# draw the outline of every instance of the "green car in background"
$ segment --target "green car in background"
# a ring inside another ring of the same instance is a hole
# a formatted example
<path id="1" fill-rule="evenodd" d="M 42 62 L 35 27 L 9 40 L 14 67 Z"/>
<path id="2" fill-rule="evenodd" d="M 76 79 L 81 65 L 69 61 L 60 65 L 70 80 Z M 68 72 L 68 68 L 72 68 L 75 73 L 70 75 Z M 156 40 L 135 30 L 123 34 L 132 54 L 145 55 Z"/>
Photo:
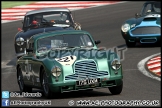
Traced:
<path id="1" fill-rule="evenodd" d="M 36 88 L 43 89 L 44 94 L 48 99 L 55 95 L 55 93 L 61 93 L 73 91 L 86 90 L 96 88 L 101 88 L 105 87 L 109 88 L 110 92 L 115 95 L 122 93 L 123 84 L 123 80 L 122 67 L 119 56 L 115 53 L 111 51 L 105 49 L 101 49 L 96 46 L 101 42 L 99 41 L 94 41 L 92 37 L 88 32 L 80 30 L 79 31 L 73 30 L 57 30 L 59 31 L 46 32 L 32 36 L 28 42 L 27 48 L 24 56 L 20 57 L 17 61 L 16 67 L 17 69 L 17 79 L 21 93 L 24 92 L 32 92 L 32 88 Z"/>

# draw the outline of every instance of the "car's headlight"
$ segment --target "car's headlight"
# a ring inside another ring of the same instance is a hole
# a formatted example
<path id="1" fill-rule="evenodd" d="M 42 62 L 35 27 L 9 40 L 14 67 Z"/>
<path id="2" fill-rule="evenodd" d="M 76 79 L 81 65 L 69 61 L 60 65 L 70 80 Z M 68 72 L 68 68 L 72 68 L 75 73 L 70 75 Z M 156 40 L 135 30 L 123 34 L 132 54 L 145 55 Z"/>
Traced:
<path id="1" fill-rule="evenodd" d="M 121 65 L 120 61 L 118 59 L 114 59 L 111 63 L 111 65 L 112 69 L 116 70 L 120 69 Z"/>
<path id="2" fill-rule="evenodd" d="M 121 29 L 123 32 L 127 32 L 130 28 L 130 25 L 126 23 L 127 24 L 123 24 L 121 28 Z"/>
<path id="3" fill-rule="evenodd" d="M 61 75 L 61 69 L 58 67 L 56 66 L 52 68 L 51 71 L 53 76 L 57 77 Z"/>
<path id="4" fill-rule="evenodd" d="M 20 37 L 16 39 L 16 43 L 19 47 L 20 46 L 24 44 L 24 39 L 21 37 Z"/>

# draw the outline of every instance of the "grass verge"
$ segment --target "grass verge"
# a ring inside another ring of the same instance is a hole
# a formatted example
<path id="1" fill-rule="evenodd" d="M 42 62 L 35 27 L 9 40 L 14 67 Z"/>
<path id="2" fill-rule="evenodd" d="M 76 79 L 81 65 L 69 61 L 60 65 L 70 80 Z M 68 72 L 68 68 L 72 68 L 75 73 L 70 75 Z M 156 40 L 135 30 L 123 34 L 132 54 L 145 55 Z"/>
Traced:
<path id="1" fill-rule="evenodd" d="M 16 6 L 22 5 L 26 5 L 31 3 L 35 1 L 1 1 L 1 7 L 2 9 L 9 8 Z"/>

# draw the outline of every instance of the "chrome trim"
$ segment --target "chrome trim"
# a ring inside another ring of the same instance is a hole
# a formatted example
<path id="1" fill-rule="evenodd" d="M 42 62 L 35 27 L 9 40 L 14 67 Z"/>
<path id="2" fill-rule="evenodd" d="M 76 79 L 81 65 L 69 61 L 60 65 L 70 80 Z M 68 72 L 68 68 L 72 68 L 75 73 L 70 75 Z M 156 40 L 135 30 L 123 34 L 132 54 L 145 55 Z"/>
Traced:
<path id="1" fill-rule="evenodd" d="M 59 11 L 66 12 L 70 12 L 70 10 L 66 8 L 61 8 L 57 7 L 59 8 L 55 7 L 57 8 L 47 8 L 36 10 L 34 10 L 27 12 L 25 16 L 32 15 L 30 14 L 35 14 L 45 12 L 55 12 Z"/>
<path id="2" fill-rule="evenodd" d="M 62 93 L 69 92 L 78 91 L 82 91 L 94 89 L 98 89 L 110 87 L 116 86 L 117 85 L 113 85 L 109 86 L 105 86 L 99 87 L 101 86 L 93 87 L 83 88 L 79 88 L 76 90 L 65 90 L 65 92 L 62 88 Z"/>
<path id="3" fill-rule="evenodd" d="M 19 57 L 25 55 L 25 53 L 17 53 L 16 56 Z"/>
<path id="4" fill-rule="evenodd" d="M 20 37 L 16 39 L 16 45 L 18 46 L 22 46 L 23 45 L 25 41 L 24 42 L 24 38 Z"/>
<path id="5" fill-rule="evenodd" d="M 156 43 L 157 41 L 157 39 L 155 38 L 142 38 L 140 41 L 140 43 Z M 143 42 L 141 41 L 146 39 L 147 40 L 155 40 L 151 42 Z"/>
<path id="6" fill-rule="evenodd" d="M 103 76 L 108 75 L 108 72 L 104 71 L 99 71 L 97 70 L 97 66 L 94 60 L 83 60 L 81 61 L 77 61 L 74 65 L 74 69 L 75 73 L 70 75 L 65 76 L 65 80 L 79 80 L 87 78 L 96 78 L 100 76 Z"/>
<path id="7" fill-rule="evenodd" d="M 121 63 L 120 60 L 117 59 L 115 59 L 111 62 L 111 68 L 116 71 L 118 70 L 121 68 Z M 113 68 L 114 65 L 116 67 L 116 69 Z M 117 66 L 119 66 L 118 69 Z M 115 62 L 115 63 L 114 62 Z M 113 63 L 114 63 L 114 64 Z"/>

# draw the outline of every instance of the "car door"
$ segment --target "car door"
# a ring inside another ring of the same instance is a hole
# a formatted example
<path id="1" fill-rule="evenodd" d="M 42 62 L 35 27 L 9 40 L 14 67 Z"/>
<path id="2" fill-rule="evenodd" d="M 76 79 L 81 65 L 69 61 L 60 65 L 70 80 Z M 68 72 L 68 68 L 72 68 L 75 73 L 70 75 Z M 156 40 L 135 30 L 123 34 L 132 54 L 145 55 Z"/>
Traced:
<path id="1" fill-rule="evenodd" d="M 26 52 L 26 55 L 23 56 L 23 60 L 24 66 L 23 64 L 24 68 L 24 73 L 25 71 L 24 78 L 24 83 L 28 85 L 33 85 L 33 61 L 32 63 L 33 56 L 33 52 Z M 30 39 L 27 45 L 27 49 L 33 50 L 34 48 L 32 47 L 34 47 L 33 43 L 34 44 L 32 39 Z"/>

